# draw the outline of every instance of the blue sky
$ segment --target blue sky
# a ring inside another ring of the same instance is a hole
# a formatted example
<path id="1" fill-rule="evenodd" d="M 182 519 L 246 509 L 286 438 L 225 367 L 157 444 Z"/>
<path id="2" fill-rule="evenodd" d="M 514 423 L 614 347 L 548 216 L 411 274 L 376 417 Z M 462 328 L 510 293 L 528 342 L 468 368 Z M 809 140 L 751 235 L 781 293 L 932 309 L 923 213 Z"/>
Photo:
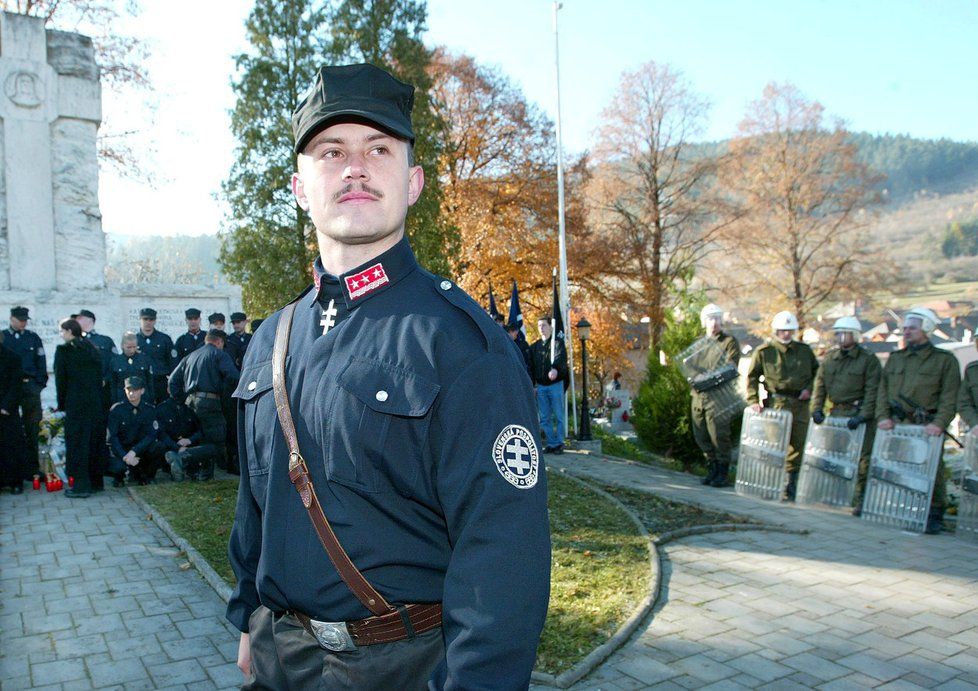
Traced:
<path id="1" fill-rule="evenodd" d="M 559 14 L 563 140 L 566 149 L 574 153 L 588 148 L 602 108 L 611 100 L 621 73 L 652 59 L 683 71 L 696 89 L 713 103 L 705 138 L 718 139 L 733 135 L 747 105 L 769 81 L 791 81 L 854 130 L 911 134 L 920 137 L 978 141 L 978 2 L 971 0 L 825 0 L 785 1 L 565 0 Z M 129 27 L 153 45 L 150 69 L 157 89 L 156 127 L 136 140 L 158 181 L 155 188 L 104 174 L 101 185 L 103 223 L 107 232 L 135 234 L 195 234 L 216 232 L 223 214 L 214 197 L 232 161 L 234 142 L 229 133 L 231 55 L 244 47 L 243 22 L 252 4 L 249 0 L 222 0 L 219 4 L 172 0 L 166 3 L 144 2 L 142 15 Z M 501 69 L 534 101 L 555 117 L 554 46 L 550 0 L 429 0 L 429 43 L 443 45 Z M 139 117 L 135 104 L 106 96 L 105 114 L 119 122 Z"/>

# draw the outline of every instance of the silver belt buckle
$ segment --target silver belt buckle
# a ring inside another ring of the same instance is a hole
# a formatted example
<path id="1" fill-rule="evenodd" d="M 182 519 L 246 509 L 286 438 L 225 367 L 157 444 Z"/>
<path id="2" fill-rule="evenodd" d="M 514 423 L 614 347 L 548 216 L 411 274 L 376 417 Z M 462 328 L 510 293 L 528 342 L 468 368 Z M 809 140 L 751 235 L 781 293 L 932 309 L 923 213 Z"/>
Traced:
<path id="1" fill-rule="evenodd" d="M 335 652 L 344 652 L 356 650 L 356 646 L 346 626 L 346 622 L 326 622 L 310 619 L 310 624 L 314 634 L 318 642 L 322 648 Z"/>

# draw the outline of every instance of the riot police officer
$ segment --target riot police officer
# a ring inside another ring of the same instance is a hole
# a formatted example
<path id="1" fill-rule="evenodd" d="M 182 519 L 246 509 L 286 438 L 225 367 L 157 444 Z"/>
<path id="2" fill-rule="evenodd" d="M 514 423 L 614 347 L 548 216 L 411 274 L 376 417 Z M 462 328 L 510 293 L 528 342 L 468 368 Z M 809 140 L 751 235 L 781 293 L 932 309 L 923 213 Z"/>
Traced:
<path id="1" fill-rule="evenodd" d="M 877 357 L 860 347 L 861 326 L 857 318 L 851 316 L 838 319 L 833 325 L 836 347 L 827 353 L 816 375 L 811 407 L 811 419 L 816 424 L 823 424 L 827 407 L 830 416 L 848 418 L 846 426 L 855 431 L 861 425 L 866 425 L 853 504 L 853 515 L 860 515 L 869 464 L 875 433 L 876 400 L 882 368 Z"/>
<path id="2" fill-rule="evenodd" d="M 724 487 L 729 485 L 728 476 L 732 444 L 730 431 L 731 419 L 729 415 L 718 416 L 708 395 L 693 388 L 691 392 L 691 418 L 693 434 L 697 444 L 706 457 L 708 465 L 708 474 L 701 480 L 701 484 L 716 487 Z M 708 337 L 715 339 L 729 358 L 729 362 L 735 365 L 739 362 L 740 352 L 737 339 L 723 331 L 723 310 L 718 305 L 711 303 L 703 307 L 700 314 L 700 322 Z"/>
<path id="3" fill-rule="evenodd" d="M 747 392 L 748 404 L 759 413 L 763 407 L 792 412 L 792 424 L 788 453 L 785 460 L 786 480 L 781 495 L 781 501 L 794 502 L 801 457 L 807 433 L 809 418 L 809 402 L 819 362 L 808 345 L 794 339 L 798 326 L 797 318 L 791 312 L 783 311 L 774 316 L 771 327 L 775 337 L 757 348 L 754 353 L 747 374 Z M 759 385 L 762 377 L 768 396 L 762 407 L 759 397 Z"/>
<path id="4" fill-rule="evenodd" d="M 155 374 L 152 361 L 148 355 L 138 352 L 138 340 L 136 334 L 132 332 L 126 332 L 121 339 L 122 352 L 112 356 L 110 363 L 109 386 L 113 404 L 125 400 L 125 380 L 133 376 L 138 376 L 146 383 L 145 392 L 148 402 L 153 403 L 156 399 L 154 392 L 155 383 Z"/>
<path id="5" fill-rule="evenodd" d="M 882 430 L 892 430 L 896 421 L 924 425 L 927 435 L 942 436 L 955 415 L 960 378 L 957 360 L 952 353 L 935 347 L 928 337 L 938 325 L 937 315 L 929 308 L 917 306 L 905 313 L 902 328 L 905 347 L 890 355 L 883 369 L 876 404 L 877 427 Z M 943 517 L 947 502 L 946 479 L 942 457 L 938 465 L 931 505 L 925 532 L 929 534 L 939 533 L 943 528 Z"/>
<path id="6" fill-rule="evenodd" d="M 313 688 L 327 678 L 330 689 L 439 688 L 527 688 L 548 603 L 550 556 L 545 477 L 532 392 L 518 351 L 478 304 L 451 282 L 420 269 L 404 233 L 406 212 L 422 193 L 424 172 L 413 163 L 410 113 L 414 89 L 373 66 L 324 67 L 293 116 L 298 171 L 291 180 L 298 204 L 311 215 L 319 247 L 312 287 L 264 323 L 250 343 L 239 388 L 241 484 L 229 555 L 239 582 L 228 604 L 228 618 L 242 633 L 238 662 L 247 675 L 244 688 Z M 331 524 L 340 550 L 325 554 L 326 524 Z M 328 501 L 314 503 L 311 482 Z"/>
<path id="7" fill-rule="evenodd" d="M 957 408 L 958 412 L 965 424 L 969 426 L 971 435 L 978 437 L 978 360 L 972 362 L 965 368 L 963 380 L 959 389 Z M 976 348 L 978 348 L 978 332 L 975 332 L 974 339 Z M 972 445 L 978 443 L 978 441 L 971 441 Z"/>
<path id="8" fill-rule="evenodd" d="M 167 386 L 166 381 L 175 364 L 175 351 L 173 342 L 170 336 L 155 329 L 157 314 L 155 309 L 146 307 L 140 310 L 140 330 L 137 336 L 137 346 L 139 351 L 149 357 L 153 364 L 153 386 L 155 402 L 159 403 L 167 397 Z"/>
<path id="9" fill-rule="evenodd" d="M 23 376 L 19 402 L 20 414 L 22 420 L 26 447 L 26 467 L 27 475 L 40 476 L 38 438 L 40 424 L 42 417 L 41 392 L 46 386 L 48 379 L 45 351 L 40 337 L 34 332 L 25 328 L 30 317 L 28 307 L 16 306 L 10 309 L 9 327 L 6 331 L 4 344 L 19 357 Z"/>
<path id="10" fill-rule="evenodd" d="M 188 327 L 188 331 L 180 336 L 175 343 L 174 353 L 174 363 L 176 364 L 190 353 L 204 345 L 204 341 L 205 333 L 201 331 L 200 327 L 201 311 L 195 308 L 189 308 L 185 310 L 185 319 Z"/>

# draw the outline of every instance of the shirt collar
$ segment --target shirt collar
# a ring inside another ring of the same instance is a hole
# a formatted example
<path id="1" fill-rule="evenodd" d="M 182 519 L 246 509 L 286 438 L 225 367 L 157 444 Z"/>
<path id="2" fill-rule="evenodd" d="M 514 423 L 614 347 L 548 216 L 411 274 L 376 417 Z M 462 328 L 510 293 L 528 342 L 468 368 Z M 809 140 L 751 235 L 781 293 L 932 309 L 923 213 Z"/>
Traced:
<path id="1" fill-rule="evenodd" d="M 386 291 L 417 268 L 417 261 L 406 236 L 391 248 L 383 253 L 342 274 L 338 278 L 347 307 L 351 310 L 378 294 Z M 338 280 L 325 270 L 321 261 L 321 257 L 317 257 L 313 264 L 314 291 L 315 297 L 311 304 L 316 304 L 327 279 Z"/>

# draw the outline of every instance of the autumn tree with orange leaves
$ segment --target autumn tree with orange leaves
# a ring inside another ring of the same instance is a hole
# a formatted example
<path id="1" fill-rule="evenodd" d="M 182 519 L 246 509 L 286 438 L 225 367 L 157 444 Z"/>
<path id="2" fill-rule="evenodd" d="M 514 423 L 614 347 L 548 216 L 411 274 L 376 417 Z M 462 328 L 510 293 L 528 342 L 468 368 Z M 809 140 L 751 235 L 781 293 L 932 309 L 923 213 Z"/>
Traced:
<path id="1" fill-rule="evenodd" d="M 512 279 L 518 281 L 523 308 L 532 314 L 550 310 L 551 272 L 557 261 L 557 201 L 555 139 L 552 121 L 497 69 L 480 65 L 468 55 L 454 55 L 438 48 L 432 58 L 433 98 L 438 116 L 447 124 L 439 167 L 444 193 L 442 211 L 446 221 L 458 229 L 460 236 L 459 251 L 453 258 L 460 283 L 470 293 L 484 300 L 491 281 L 496 298 L 508 298 Z M 588 249 L 588 236 L 584 228 L 584 208 L 579 191 L 588 175 L 585 158 L 569 164 L 565 181 L 566 220 L 572 280 L 593 276 L 599 268 L 591 258 L 599 253 Z"/>
<path id="2" fill-rule="evenodd" d="M 768 83 L 761 98 L 750 104 L 737 136 L 730 144 L 730 155 L 721 177 L 723 187 L 735 197 L 742 214 L 725 232 L 728 268 L 723 274 L 734 278 L 733 293 L 750 296 L 762 309 L 791 309 L 803 328 L 818 307 L 829 301 L 862 295 L 886 282 L 891 265 L 865 233 L 879 199 L 877 188 L 880 178 L 857 159 L 857 152 L 841 122 L 827 122 L 822 104 L 806 98 L 794 85 Z"/>
<path id="3" fill-rule="evenodd" d="M 715 193 L 714 180 L 718 159 L 695 149 L 691 141 L 702 132 L 708 105 L 679 71 L 661 63 L 650 62 L 624 74 L 610 104 L 603 110 L 594 153 L 595 163 L 587 193 L 589 218 L 609 260 L 600 279 L 600 292 L 610 301 L 649 317 L 649 334 L 652 350 L 657 349 L 672 297 L 689 282 L 699 261 L 714 248 L 716 236 L 734 214 L 722 212 L 722 199 Z"/>

